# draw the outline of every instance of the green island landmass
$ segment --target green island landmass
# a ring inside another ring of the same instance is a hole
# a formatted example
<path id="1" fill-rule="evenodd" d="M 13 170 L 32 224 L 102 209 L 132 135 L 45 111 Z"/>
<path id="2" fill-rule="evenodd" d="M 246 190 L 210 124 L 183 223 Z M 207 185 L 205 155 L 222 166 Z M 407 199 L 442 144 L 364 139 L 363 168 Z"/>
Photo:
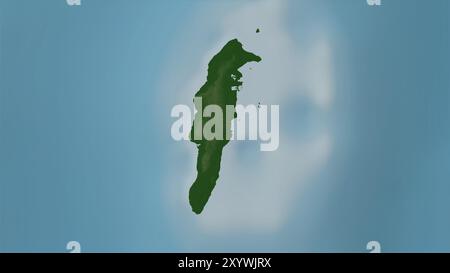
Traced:
<path id="1" fill-rule="evenodd" d="M 193 212 L 197 214 L 201 213 L 209 199 L 219 177 L 220 166 L 223 147 L 229 143 L 231 132 L 231 121 L 238 116 L 235 111 L 233 115 L 222 118 L 223 123 L 222 138 L 206 139 L 203 135 L 203 128 L 214 115 L 210 117 L 205 117 L 202 112 L 202 108 L 212 105 L 218 105 L 225 114 L 227 106 L 232 105 L 234 110 L 237 102 L 237 93 L 242 85 L 241 79 L 242 74 L 237 70 L 248 62 L 260 62 L 262 58 L 244 50 L 242 45 L 237 39 L 233 39 L 226 44 L 210 61 L 208 65 L 208 73 L 206 82 L 195 95 L 196 99 L 201 98 L 202 106 L 196 105 L 197 111 L 190 134 L 190 140 L 196 144 L 198 149 L 197 166 L 197 177 L 195 181 L 192 185 L 189 192 L 189 201 Z M 201 124 L 200 128 L 195 128 L 196 124 Z"/>

